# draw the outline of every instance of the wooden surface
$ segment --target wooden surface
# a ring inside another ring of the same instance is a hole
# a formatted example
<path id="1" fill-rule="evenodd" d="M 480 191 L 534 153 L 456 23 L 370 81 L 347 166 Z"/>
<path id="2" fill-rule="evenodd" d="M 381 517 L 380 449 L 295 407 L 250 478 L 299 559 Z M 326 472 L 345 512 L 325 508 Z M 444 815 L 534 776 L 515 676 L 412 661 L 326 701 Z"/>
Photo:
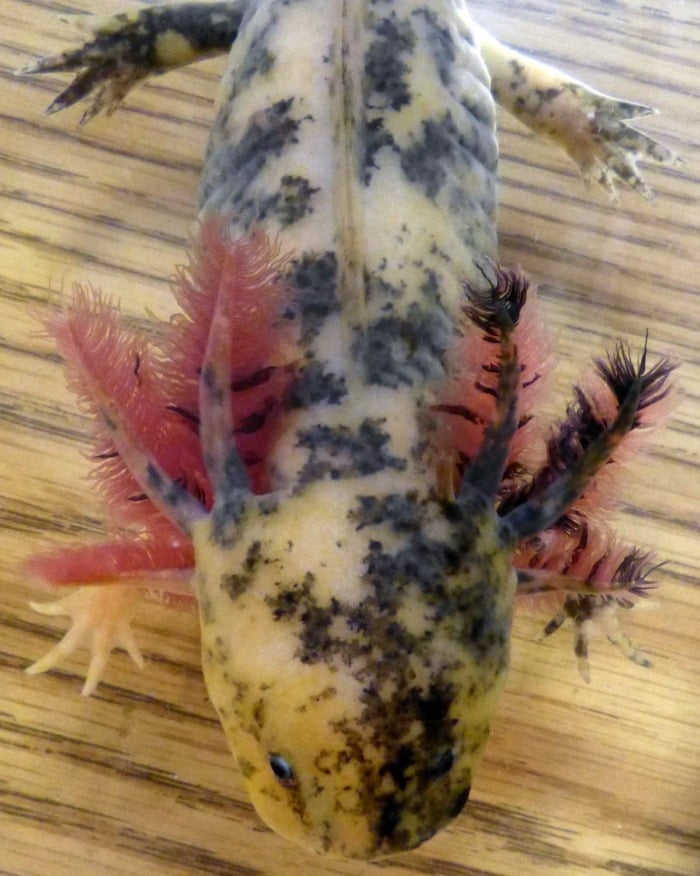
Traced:
<path id="1" fill-rule="evenodd" d="M 77 10 L 115 11 L 123 7 L 113 0 L 2 0 L 0 7 L 0 513 L 3 599 L 0 604 L 0 873 L 15 876 L 241 874 L 400 874 L 658 876 L 700 873 L 700 756 L 699 752 L 700 598 L 698 579 L 700 260 L 698 51 L 700 44 L 700 3 L 669 0 L 551 0 L 474 2 L 474 14 L 502 38 L 567 68 L 600 89 L 657 106 L 662 114 L 643 123 L 686 158 L 685 168 L 646 170 L 658 197 L 654 207 L 627 193 L 619 210 L 584 188 L 568 161 L 504 118 L 500 219 L 503 262 L 524 267 L 539 285 L 561 358 L 559 378 L 565 388 L 583 362 L 623 334 L 638 348 L 648 327 L 652 353 L 670 352 L 680 361 L 678 408 L 643 466 L 628 480 L 619 528 L 669 561 L 653 603 L 625 617 L 629 632 L 654 656 L 654 668 L 643 670 L 600 642 L 593 652 L 591 686 L 578 678 L 567 634 L 540 645 L 534 641 L 542 619 L 523 616 L 517 621 L 511 677 L 469 805 L 454 826 L 408 857 L 377 866 L 312 859 L 262 827 L 252 811 L 201 682 L 196 616 L 150 607 L 139 623 L 138 637 L 148 660 L 143 674 L 118 654 L 93 698 L 81 700 L 82 655 L 46 676 L 28 678 L 22 670 L 58 640 L 62 624 L 31 613 L 17 563 L 38 547 L 99 536 L 101 515 L 85 477 L 86 423 L 68 394 L 52 345 L 37 332 L 35 318 L 74 281 L 86 280 L 120 299 L 129 316 L 168 315 L 172 307 L 168 278 L 184 257 L 195 204 L 198 174 L 222 62 L 209 62 L 138 89 L 115 116 L 78 128 L 78 111 L 47 117 L 41 113 L 66 78 L 14 79 L 12 71 L 36 56 L 72 45 L 76 34 L 55 15 Z"/>

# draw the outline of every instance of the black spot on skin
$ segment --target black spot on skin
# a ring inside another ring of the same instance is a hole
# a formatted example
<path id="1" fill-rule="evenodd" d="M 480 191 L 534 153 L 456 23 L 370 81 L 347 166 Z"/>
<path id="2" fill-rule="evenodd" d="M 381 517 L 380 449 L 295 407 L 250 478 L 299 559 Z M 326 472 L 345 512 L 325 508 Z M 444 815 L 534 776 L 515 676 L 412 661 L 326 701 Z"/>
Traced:
<path id="1" fill-rule="evenodd" d="M 159 492 L 163 487 L 163 478 L 160 472 L 153 463 L 149 462 L 146 468 L 147 481 L 149 485 Z"/>
<path id="2" fill-rule="evenodd" d="M 301 343 L 307 345 L 317 336 L 329 315 L 339 310 L 339 302 L 337 294 L 337 262 L 335 253 L 330 251 L 320 255 L 307 253 L 294 263 L 289 278 L 290 282 L 295 290 L 294 302 L 301 315 Z"/>
<path id="3" fill-rule="evenodd" d="M 450 708 L 454 700 L 455 692 L 454 687 L 435 684 L 430 687 L 427 696 L 417 696 L 416 701 L 416 713 L 420 721 L 425 726 L 427 735 L 438 734 L 443 727 Z"/>
<path id="4" fill-rule="evenodd" d="M 214 149 L 207 159 L 200 197 L 200 201 L 205 202 L 212 196 L 215 202 L 222 199 L 249 223 L 257 218 L 261 206 L 255 198 L 247 197 L 248 189 L 272 156 L 278 156 L 291 145 L 298 142 L 298 132 L 303 122 L 311 121 L 311 116 L 296 118 L 291 113 L 294 99 L 290 97 L 279 101 L 251 116 L 246 129 L 238 141 Z"/>
<path id="5" fill-rule="evenodd" d="M 452 324 L 440 305 L 429 307 L 413 302 L 404 316 L 391 314 L 377 319 L 358 334 L 353 345 L 353 354 L 364 361 L 367 383 L 396 389 L 401 385 L 412 385 L 416 380 L 438 379 L 444 375 L 444 357 L 454 330 Z"/>
<path id="6" fill-rule="evenodd" d="M 237 763 L 243 777 L 248 780 L 253 778 L 259 770 L 252 762 L 239 755 L 237 758 Z"/>
<path id="7" fill-rule="evenodd" d="M 340 601 L 333 598 L 329 604 L 320 605 L 314 592 L 315 576 L 309 571 L 300 583 L 281 588 L 274 597 L 266 597 L 265 601 L 270 610 L 275 621 L 284 622 L 296 622 L 299 626 L 297 632 L 300 644 L 294 655 L 303 663 L 307 664 L 323 662 L 331 662 L 338 655 L 348 654 L 348 643 L 331 635 L 330 629 L 336 617 L 342 614 L 344 609 Z"/>
<path id="8" fill-rule="evenodd" d="M 312 362 L 307 366 L 301 369 L 297 379 L 289 392 L 288 403 L 292 409 L 304 409 L 315 405 L 324 403 L 334 405 L 339 404 L 347 394 L 346 382 L 344 377 L 324 370 L 323 364 L 319 362 Z"/>
<path id="9" fill-rule="evenodd" d="M 261 542 L 256 540 L 251 543 L 247 551 L 242 570 L 240 573 L 233 573 L 223 575 L 220 582 L 221 589 L 225 591 L 233 601 L 244 592 L 253 581 L 256 572 L 262 560 L 261 549 Z"/>
<path id="10" fill-rule="evenodd" d="M 224 387 L 219 383 L 216 371 L 211 364 L 207 364 L 200 372 L 200 385 L 206 389 L 209 396 L 214 403 L 219 406 L 223 404 L 225 396 L 224 391 Z"/>
<path id="11" fill-rule="evenodd" d="M 263 729 L 265 724 L 266 702 L 265 698 L 259 698 L 252 708 L 252 716 L 254 721 L 259 728 Z"/>
<path id="12" fill-rule="evenodd" d="M 462 97 L 460 104 L 464 111 L 470 116 L 481 126 L 485 136 L 487 131 L 493 131 L 494 118 L 492 105 L 478 95 L 467 95 Z M 494 152 L 491 162 L 488 166 L 495 171 L 496 165 L 496 156 Z"/>
<path id="13" fill-rule="evenodd" d="M 259 218 L 263 219 L 270 213 L 274 215 L 282 227 L 290 226 L 314 210 L 311 205 L 313 195 L 320 189 L 311 186 L 309 180 L 300 176 L 286 175 L 281 178 L 279 190 L 274 194 L 260 200 L 260 206 L 258 212 Z"/>
<path id="14" fill-rule="evenodd" d="M 327 659 L 336 652 L 336 646 L 340 642 L 331 635 L 330 630 L 335 616 L 340 613 L 340 603 L 334 599 L 329 607 L 322 607 L 311 603 L 299 614 L 303 630 L 300 638 L 301 646 L 297 654 L 302 663 L 309 664 L 321 662 Z"/>
<path id="15" fill-rule="evenodd" d="M 348 516 L 356 525 L 357 530 L 370 526 L 375 526 L 388 521 L 393 532 L 416 532 L 420 530 L 424 517 L 424 510 L 415 491 L 410 491 L 404 494 L 391 494 L 386 496 L 378 497 L 372 495 L 358 496 L 358 507 L 350 511 Z"/>
<path id="16" fill-rule="evenodd" d="M 410 22 L 397 20 L 396 15 L 392 13 L 390 17 L 379 19 L 374 29 L 376 36 L 369 45 L 365 57 L 364 69 L 365 77 L 364 86 L 366 107 L 373 109 L 390 109 L 396 111 L 411 103 L 411 95 L 407 80 L 408 65 L 401 55 L 413 51 L 416 41 Z"/>
<path id="17" fill-rule="evenodd" d="M 219 546 L 226 548 L 232 547 L 236 539 L 238 524 L 248 504 L 250 493 L 250 487 L 246 470 L 243 462 L 235 447 L 229 454 L 224 463 L 221 483 L 216 485 L 216 496 L 214 505 L 210 515 L 211 526 L 210 531 L 212 541 Z"/>
<path id="18" fill-rule="evenodd" d="M 473 124 L 457 126 L 450 112 L 446 112 L 441 118 L 430 118 L 422 122 L 422 140 L 418 141 L 404 151 L 401 157 L 401 167 L 407 179 L 421 188 L 427 197 L 435 199 L 441 191 L 449 178 L 454 177 L 456 170 L 472 166 L 476 162 L 489 169 L 494 163 L 490 137 L 482 142 L 481 127 Z"/>
<path id="19" fill-rule="evenodd" d="M 280 589 L 275 597 L 266 597 L 265 602 L 271 610 L 274 620 L 289 619 L 294 618 L 302 605 L 308 605 L 312 597 L 312 589 L 316 577 L 309 571 L 302 582 Z"/>
<path id="20" fill-rule="evenodd" d="M 241 86 L 247 87 L 254 76 L 259 75 L 264 76 L 274 67 L 275 57 L 268 47 L 270 40 L 270 33 L 277 25 L 279 16 L 273 15 L 264 27 L 258 31 L 250 44 L 242 63 L 237 69 L 232 97 L 241 90 Z"/>
<path id="21" fill-rule="evenodd" d="M 383 806 L 377 829 L 378 836 L 382 839 L 386 839 L 392 836 L 401 822 L 401 808 L 394 798 L 390 798 Z"/>
<path id="22" fill-rule="evenodd" d="M 377 153 L 386 146 L 396 152 L 395 142 L 393 136 L 384 128 L 384 120 L 381 116 L 367 122 L 363 132 L 364 142 L 364 182 L 367 186 L 371 180 L 373 169 L 377 169 L 376 158 Z"/>
<path id="23" fill-rule="evenodd" d="M 441 778 L 449 773 L 455 761 L 454 753 L 450 748 L 440 754 L 435 761 L 429 764 L 426 773 L 426 777 L 429 781 Z"/>
<path id="24" fill-rule="evenodd" d="M 394 691 L 388 697 L 370 684 L 363 693 L 364 710 L 362 717 L 363 726 L 376 729 L 381 740 L 385 758 L 373 782 L 385 786 L 390 779 L 394 787 L 379 798 L 380 809 L 376 829 L 381 838 L 388 840 L 387 846 L 397 848 L 425 840 L 452 817 L 451 813 L 456 809 L 455 791 L 450 774 L 455 764 L 454 752 L 457 722 L 450 714 L 456 693 L 455 686 L 442 680 L 438 673 L 428 688 L 412 686 L 403 669 L 398 667 L 383 691 Z M 422 825 L 419 835 L 409 832 L 403 823 L 406 816 Z M 462 769 L 454 784 L 460 789 L 469 778 Z M 464 803 L 464 795 L 460 792 L 459 796 Z"/>
<path id="25" fill-rule="evenodd" d="M 487 561 L 482 558 L 483 573 L 466 581 L 453 581 L 448 588 L 440 586 L 428 594 L 427 601 L 432 609 L 430 615 L 431 621 L 440 624 L 445 631 L 457 640 L 478 660 L 485 660 L 491 655 L 502 655 L 509 636 L 509 628 L 502 619 L 498 610 L 497 595 Z"/>
<path id="26" fill-rule="evenodd" d="M 356 430 L 343 425 L 333 426 L 319 424 L 300 431 L 297 437 L 297 446 L 309 449 L 309 456 L 300 473 L 298 480 L 299 486 L 328 477 L 332 479 L 369 475 L 387 469 L 402 471 L 406 466 L 406 461 L 392 455 L 386 447 L 390 440 L 390 435 L 379 427 L 383 421 L 366 418 Z"/>
<path id="27" fill-rule="evenodd" d="M 414 766 L 414 757 L 412 747 L 404 745 L 398 749 L 393 760 L 385 764 L 381 767 L 379 772 L 380 776 L 388 774 L 392 779 L 397 788 L 402 791 L 406 789 L 407 783 L 406 772 Z"/>
<path id="28" fill-rule="evenodd" d="M 387 302 L 385 306 L 387 310 L 393 309 L 394 303 L 403 298 L 406 292 L 405 283 L 393 284 L 383 278 L 375 273 L 368 275 L 365 279 L 365 295 L 367 301 L 383 301 Z"/>

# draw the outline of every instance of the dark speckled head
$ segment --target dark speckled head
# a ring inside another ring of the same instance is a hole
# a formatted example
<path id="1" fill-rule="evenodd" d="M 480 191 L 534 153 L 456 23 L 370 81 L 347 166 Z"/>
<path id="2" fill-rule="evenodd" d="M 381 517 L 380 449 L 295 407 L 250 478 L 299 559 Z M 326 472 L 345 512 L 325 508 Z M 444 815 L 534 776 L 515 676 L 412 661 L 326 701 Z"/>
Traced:
<path id="1" fill-rule="evenodd" d="M 249 513 L 233 548 L 216 545 L 206 524 L 195 534 L 203 639 L 203 661 L 208 687 L 259 814 L 274 830 L 323 855 L 371 859 L 410 849 L 425 841 L 460 812 L 468 797 L 473 772 L 487 740 L 490 722 L 506 672 L 514 581 L 508 548 L 501 544 L 495 515 L 484 501 L 448 505 L 415 489 L 370 496 L 360 491 L 367 479 L 312 482 L 305 491 L 288 496 L 271 511 Z"/>

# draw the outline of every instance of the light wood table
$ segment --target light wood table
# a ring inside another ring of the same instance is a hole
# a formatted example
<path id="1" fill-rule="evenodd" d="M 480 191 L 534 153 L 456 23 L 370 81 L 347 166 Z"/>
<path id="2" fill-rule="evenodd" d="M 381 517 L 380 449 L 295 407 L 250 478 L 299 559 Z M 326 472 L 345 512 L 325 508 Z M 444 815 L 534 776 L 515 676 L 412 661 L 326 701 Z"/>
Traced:
<path id="1" fill-rule="evenodd" d="M 118 11 L 118 0 L 2 0 L 0 7 L 0 526 L 2 597 L 0 608 L 0 873 L 6 876 L 183 876 L 187 874 L 444 874 L 448 876 L 603 876 L 697 876 L 700 872 L 700 590 L 698 583 L 700 320 L 699 96 L 700 6 L 697 0 L 566 0 L 473 2 L 474 14 L 503 39 L 550 60 L 606 91 L 657 106 L 662 114 L 642 123 L 686 159 L 686 167 L 645 171 L 658 197 L 654 206 L 626 193 L 619 210 L 583 187 L 571 165 L 507 118 L 503 120 L 500 213 L 503 263 L 521 266 L 538 284 L 560 357 L 561 397 L 581 366 L 621 334 L 639 350 L 648 327 L 652 354 L 669 352 L 680 361 L 678 407 L 624 493 L 619 528 L 669 561 L 652 603 L 625 616 L 629 631 L 654 657 L 651 670 L 632 665 L 602 641 L 593 651 L 591 685 L 579 680 L 566 634 L 537 645 L 541 618 L 524 615 L 517 622 L 509 684 L 469 806 L 450 829 L 405 858 L 376 865 L 313 859 L 263 828 L 251 809 L 201 681 L 196 616 L 151 607 L 138 626 L 148 668 L 141 674 L 124 655 L 115 655 L 95 696 L 86 700 L 78 696 L 85 664 L 82 654 L 51 674 L 29 679 L 22 670 L 58 640 L 63 624 L 31 613 L 16 564 L 35 549 L 102 534 L 102 515 L 85 477 L 86 423 L 68 392 L 52 344 L 38 332 L 36 318 L 76 281 L 88 281 L 122 302 L 125 314 L 140 319 L 172 312 L 169 276 L 185 256 L 195 206 L 198 175 L 223 62 L 208 62 L 140 88 L 114 117 L 77 127 L 78 111 L 47 117 L 41 113 L 66 77 L 14 78 L 11 72 L 35 56 L 71 45 L 76 33 L 55 16 L 72 10 Z"/>

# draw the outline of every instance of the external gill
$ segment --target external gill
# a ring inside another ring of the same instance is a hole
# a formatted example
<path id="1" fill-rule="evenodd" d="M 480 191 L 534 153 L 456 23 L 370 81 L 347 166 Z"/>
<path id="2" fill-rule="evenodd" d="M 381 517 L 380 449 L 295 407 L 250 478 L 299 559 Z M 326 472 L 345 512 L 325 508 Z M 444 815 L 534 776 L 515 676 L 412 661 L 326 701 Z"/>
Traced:
<path id="1" fill-rule="evenodd" d="M 502 496 L 501 509 L 506 526 L 514 524 L 520 540 L 514 558 L 518 575 L 520 595 L 568 592 L 564 604 L 544 629 L 543 637 L 553 634 L 570 618 L 574 626 L 574 648 L 581 676 L 589 682 L 588 643 L 596 628 L 601 628 L 611 643 L 633 662 L 646 667 L 651 663 L 621 630 L 616 615 L 618 609 L 632 607 L 631 597 L 645 597 L 652 586 L 651 577 L 658 567 L 651 554 L 620 542 L 601 518 L 605 510 L 606 496 L 616 482 L 621 447 L 624 454 L 629 435 L 645 425 L 650 409 L 662 407 L 670 391 L 668 379 L 675 366 L 666 358 L 647 368 L 646 344 L 637 364 L 626 345 L 620 342 L 607 359 L 596 361 L 597 380 L 585 391 L 576 387 L 576 404 L 569 407 L 567 416 L 549 438 L 546 463 L 530 477 L 520 489 Z M 609 413 L 617 407 L 617 412 L 611 420 Z"/>
<path id="2" fill-rule="evenodd" d="M 656 568 L 647 552 L 618 543 L 608 528 L 597 520 L 588 493 L 602 490 L 598 481 L 612 478 L 605 463 L 617 458 L 619 449 L 627 443 L 629 434 L 645 424 L 649 411 L 662 405 L 669 393 L 668 377 L 675 366 L 666 358 L 647 368 L 646 343 L 638 362 L 634 362 L 627 346 L 620 342 L 607 359 L 595 362 L 598 378 L 610 397 L 592 385 L 587 392 L 576 388 L 576 401 L 548 442 L 547 464 L 533 474 L 513 493 L 509 479 L 502 482 L 509 446 L 518 427 L 516 412 L 520 371 L 519 360 L 511 336 L 527 293 L 527 281 L 512 273 L 499 270 L 491 287 L 491 298 L 475 289 L 468 289 L 467 313 L 489 341 L 499 343 L 498 385 L 494 412 L 478 452 L 466 469 L 457 501 L 468 508 L 474 496 L 499 496 L 501 537 L 514 547 L 519 597 L 566 594 L 562 607 L 544 629 L 544 637 L 556 632 L 568 618 L 574 623 L 574 648 L 581 676 L 589 682 L 588 641 L 598 627 L 627 658 L 644 667 L 651 663 L 622 631 L 615 612 L 632 605 L 631 598 L 647 595 Z M 543 546 L 577 524 L 581 531 L 580 542 L 557 552 Z"/>

